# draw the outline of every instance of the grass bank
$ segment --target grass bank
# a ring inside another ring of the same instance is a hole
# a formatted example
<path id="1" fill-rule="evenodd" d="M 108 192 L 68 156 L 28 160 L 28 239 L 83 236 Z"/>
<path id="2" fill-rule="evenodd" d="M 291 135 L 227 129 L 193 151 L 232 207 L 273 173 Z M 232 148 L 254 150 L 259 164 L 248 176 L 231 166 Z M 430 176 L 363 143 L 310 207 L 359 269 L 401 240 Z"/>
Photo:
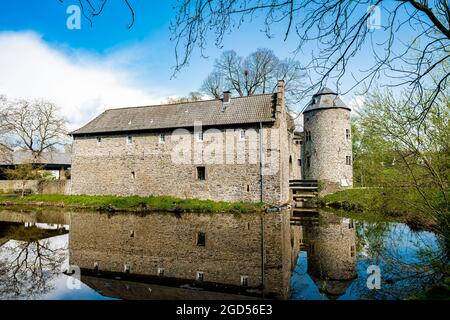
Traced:
<path id="1" fill-rule="evenodd" d="M 419 205 L 420 201 L 414 193 L 407 190 L 403 190 L 383 188 L 354 188 L 323 196 L 319 201 L 321 207 L 337 209 L 348 217 L 357 218 L 374 221 L 395 221 L 407 223 L 411 228 L 432 230 L 436 227 L 434 219 L 421 209 Z"/>
<path id="2" fill-rule="evenodd" d="M 0 195 L 0 205 L 7 206 L 48 207 L 57 207 L 79 209 L 90 209 L 102 211 L 145 212 L 151 211 L 172 212 L 190 212 L 213 213 L 223 212 L 234 213 L 245 213 L 258 212 L 262 210 L 262 205 L 242 202 L 236 203 L 209 201 L 211 200 L 183 199 L 167 196 L 152 196 L 144 197 L 132 196 L 128 197 L 110 196 L 65 195 L 35 195 L 27 196 L 23 198 L 5 195 Z"/>

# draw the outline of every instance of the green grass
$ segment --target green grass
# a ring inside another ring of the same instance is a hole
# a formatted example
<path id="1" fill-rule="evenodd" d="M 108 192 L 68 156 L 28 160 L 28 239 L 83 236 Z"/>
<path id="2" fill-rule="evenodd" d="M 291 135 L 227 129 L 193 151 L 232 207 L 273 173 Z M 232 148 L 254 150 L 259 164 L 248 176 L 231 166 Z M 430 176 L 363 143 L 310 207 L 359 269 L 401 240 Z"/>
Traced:
<path id="1" fill-rule="evenodd" d="M 435 227 L 435 223 L 419 195 L 412 189 L 402 188 L 404 189 L 394 188 L 354 188 L 323 196 L 319 201 L 323 207 L 334 208 L 341 212 L 345 212 L 345 216 L 353 215 L 351 217 L 374 221 L 392 221 L 405 222 L 413 228 L 422 229 L 431 229 Z M 438 204 L 442 201 L 436 196 L 434 201 Z"/>
<path id="2" fill-rule="evenodd" d="M 102 210 L 124 210 L 128 209 L 140 211 L 144 211 L 148 210 L 155 211 L 164 211 L 179 212 L 192 211 L 208 213 L 219 212 L 244 213 L 260 211 L 263 205 L 240 202 L 235 203 L 223 202 L 218 202 L 209 200 L 187 199 L 183 199 L 167 196 L 152 196 L 144 197 L 132 196 L 128 197 L 110 196 L 65 195 L 33 195 L 22 198 L 0 195 L 0 203 L 4 204 L 9 203 L 20 205 L 21 204 L 34 204 L 41 203 L 50 205 L 61 204 L 65 207 L 87 207 Z"/>

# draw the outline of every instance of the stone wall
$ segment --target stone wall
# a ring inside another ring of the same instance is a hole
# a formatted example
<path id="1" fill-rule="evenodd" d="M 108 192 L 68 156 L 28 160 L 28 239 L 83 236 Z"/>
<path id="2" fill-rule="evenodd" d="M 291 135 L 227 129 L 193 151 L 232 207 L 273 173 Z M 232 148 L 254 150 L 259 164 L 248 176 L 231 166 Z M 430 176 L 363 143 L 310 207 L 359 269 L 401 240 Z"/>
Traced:
<path id="1" fill-rule="evenodd" d="M 348 280 L 356 278 L 356 233 L 354 223 L 352 220 L 323 214 L 319 225 L 310 225 L 304 228 L 304 241 L 307 245 L 308 257 L 308 274 L 322 280 Z"/>
<path id="2" fill-rule="evenodd" d="M 351 137 L 346 139 L 346 128 L 351 132 L 350 113 L 347 109 L 330 108 L 314 110 L 304 114 L 304 130 L 311 132 L 311 141 L 304 141 L 304 157 L 303 161 L 304 179 L 316 179 L 325 182 L 325 187 L 331 190 L 341 189 L 341 180 L 345 179 L 349 182 L 349 186 L 352 186 L 353 178 L 353 165 L 346 165 L 346 156 L 352 157 L 352 144 Z M 307 157 L 310 156 L 310 168 L 307 167 Z"/>
<path id="3" fill-rule="evenodd" d="M 73 144 L 72 177 L 72 194 L 106 195 L 169 195 L 184 198 L 191 198 L 232 201 L 260 202 L 259 126 L 242 128 L 249 134 L 245 140 L 240 139 L 240 129 L 220 129 L 204 131 L 204 142 L 197 142 L 193 130 L 174 134 L 166 131 L 166 142 L 160 143 L 160 133 L 142 133 L 132 135 L 133 143 L 127 144 L 127 135 L 117 135 L 103 136 L 99 144 L 96 137 L 76 137 Z M 286 163 L 279 164 L 280 146 L 271 144 L 272 136 L 278 133 L 278 129 L 267 126 L 263 127 L 264 141 L 268 144 L 263 151 L 266 155 L 265 160 L 279 169 L 264 176 L 264 202 L 278 204 L 288 198 L 287 182 L 284 175 Z M 175 152 L 180 145 L 180 141 L 186 141 L 193 152 L 180 163 L 184 156 L 174 158 Z M 197 166 L 204 166 L 206 170 L 206 181 L 197 180 Z M 213 141 L 222 141 L 223 148 L 214 150 Z M 201 144 L 203 150 L 199 152 Z"/>
<path id="4" fill-rule="evenodd" d="M 34 194 L 66 194 L 66 185 L 70 184 L 70 180 L 51 180 L 47 181 L 27 180 L 25 183 L 25 190 L 29 190 Z M 0 180 L 0 193 L 6 193 L 21 192 L 23 186 L 22 184 L 22 180 Z"/>
<path id="5" fill-rule="evenodd" d="M 23 185 L 22 180 L 0 180 L 0 193 L 10 193 L 17 192 L 22 189 Z M 33 193 L 38 193 L 39 186 L 39 182 L 35 180 L 29 180 L 25 182 L 25 190 L 29 190 Z"/>
<path id="6" fill-rule="evenodd" d="M 258 287 L 261 283 L 262 277 L 261 258 L 264 262 L 264 275 L 266 294 L 274 294 L 280 298 L 288 298 L 289 290 L 292 250 L 289 220 L 289 211 L 281 213 L 265 214 L 249 214 L 237 216 L 226 214 L 183 214 L 179 217 L 167 214 L 151 214 L 144 217 L 120 214 L 112 215 L 84 212 L 71 214 L 70 249 L 70 263 L 85 269 L 93 269 L 96 262 L 100 271 L 124 272 L 124 265 L 129 266 L 130 274 L 158 276 L 158 268 L 164 268 L 164 276 L 179 279 L 195 280 L 197 271 L 204 272 L 204 282 L 241 286 L 241 276 L 248 276 L 248 287 Z M 205 234 L 205 246 L 197 246 L 198 231 Z M 261 250 L 261 222 L 264 229 L 264 254 L 262 259 Z"/>
<path id="7" fill-rule="evenodd" d="M 61 225 L 70 225 L 70 213 L 66 212 L 58 211 L 57 210 L 53 211 L 49 209 L 46 209 L 41 211 L 22 211 L 0 210 L 0 221 L 4 222 L 25 223 L 27 222 L 32 223 L 43 223 Z"/>

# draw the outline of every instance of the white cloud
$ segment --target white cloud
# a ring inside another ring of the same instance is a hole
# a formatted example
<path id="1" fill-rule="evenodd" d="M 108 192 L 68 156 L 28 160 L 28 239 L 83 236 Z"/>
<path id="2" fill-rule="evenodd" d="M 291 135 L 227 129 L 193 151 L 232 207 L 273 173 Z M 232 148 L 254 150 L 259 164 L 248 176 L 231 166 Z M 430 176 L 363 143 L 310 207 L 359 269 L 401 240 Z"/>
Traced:
<path id="1" fill-rule="evenodd" d="M 347 105 L 350 107 L 353 112 L 354 113 L 360 111 L 363 106 L 364 106 L 365 102 L 365 96 L 361 95 L 354 95 L 350 100 Z"/>
<path id="2" fill-rule="evenodd" d="M 101 56 L 79 50 L 70 50 L 50 46 L 37 34 L 33 32 L 0 32 L 0 94 L 4 94 L 9 98 L 33 98 L 50 100 L 58 105 L 69 122 L 69 129 L 74 129 L 84 124 L 107 108 L 152 104 L 161 102 L 165 96 L 166 91 L 162 88 L 155 87 L 141 82 L 133 81 L 134 77 L 133 70 L 127 67 L 127 57 L 132 61 L 133 49 L 126 49 L 121 52 L 114 52 L 106 56 Z"/>

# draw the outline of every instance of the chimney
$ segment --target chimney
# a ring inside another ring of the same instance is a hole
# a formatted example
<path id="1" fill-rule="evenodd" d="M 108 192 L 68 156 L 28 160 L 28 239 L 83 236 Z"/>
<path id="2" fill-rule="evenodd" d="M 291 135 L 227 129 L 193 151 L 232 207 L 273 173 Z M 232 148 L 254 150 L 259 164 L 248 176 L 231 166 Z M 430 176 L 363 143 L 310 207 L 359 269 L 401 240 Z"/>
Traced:
<path id="1" fill-rule="evenodd" d="M 229 91 L 224 91 L 223 94 L 223 103 L 229 103 L 230 101 L 231 96 L 231 92 Z"/>
<path id="2" fill-rule="evenodd" d="M 278 89 L 276 102 L 276 106 L 277 112 L 282 112 L 283 108 L 284 108 L 285 98 L 285 81 L 283 80 L 278 80 Z"/>

